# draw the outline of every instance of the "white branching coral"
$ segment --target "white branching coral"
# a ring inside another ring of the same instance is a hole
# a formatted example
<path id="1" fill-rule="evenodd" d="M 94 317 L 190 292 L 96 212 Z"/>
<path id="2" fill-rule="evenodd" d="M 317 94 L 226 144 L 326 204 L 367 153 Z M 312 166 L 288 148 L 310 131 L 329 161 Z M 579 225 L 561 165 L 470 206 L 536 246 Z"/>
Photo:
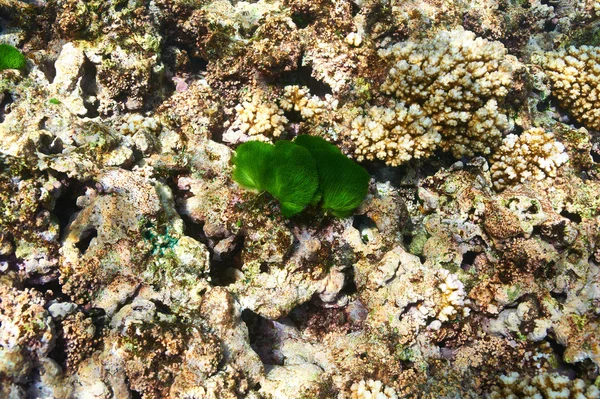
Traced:
<path id="1" fill-rule="evenodd" d="M 397 399 L 398 397 L 396 392 L 393 388 L 384 386 L 384 385 L 380 380 L 375 381 L 371 379 L 367 381 L 362 380 L 358 383 L 354 383 L 351 388 L 351 399 Z"/>
<path id="2" fill-rule="evenodd" d="M 430 330 L 439 330 L 444 322 L 454 320 L 461 316 L 466 318 L 470 313 L 470 309 L 468 306 L 470 302 L 464 289 L 463 283 L 459 280 L 457 275 L 451 273 L 445 269 L 441 269 L 436 272 L 438 281 L 437 286 L 437 290 L 431 292 L 431 296 L 418 305 L 417 310 L 424 316 L 436 318 L 426 327 Z"/>
<path id="3" fill-rule="evenodd" d="M 455 274 L 451 274 L 448 270 L 443 269 L 438 274 L 444 281 L 438 285 L 438 287 L 442 293 L 442 300 L 440 304 L 440 309 L 436 318 L 442 322 L 454 319 L 460 310 L 463 316 L 468 316 L 470 312 L 469 308 L 465 307 L 466 303 L 465 299 L 466 295 L 463 284 Z"/>
<path id="4" fill-rule="evenodd" d="M 508 135 L 503 139 L 501 147 L 495 152 L 491 159 L 491 173 L 494 186 L 497 190 L 503 190 L 506 186 L 531 180 L 539 181 L 549 178 L 555 177 L 559 167 L 568 161 L 568 156 L 562 143 L 555 140 L 552 132 L 546 132 L 540 128 L 533 128 L 524 132 L 519 136 L 512 134 Z"/>
<path id="5" fill-rule="evenodd" d="M 130 114 L 127 118 L 121 125 L 119 128 L 120 133 L 124 135 L 132 135 L 141 130 L 147 130 L 152 132 L 156 132 L 160 130 L 160 126 L 156 119 L 151 117 L 145 117 L 139 114 Z"/>
<path id="6" fill-rule="evenodd" d="M 542 65 L 552 84 L 552 92 L 558 99 L 562 107 L 571 113 L 577 121 L 589 128 L 600 130 L 600 47 L 582 46 L 578 48 L 572 46 L 557 52 L 546 53 L 542 58 Z"/>
<path id="7" fill-rule="evenodd" d="M 362 44 L 363 38 L 362 34 L 357 32 L 351 32 L 346 36 L 345 41 L 350 45 L 354 47 L 358 47 Z"/>
<path id="8" fill-rule="evenodd" d="M 556 373 L 541 373 L 532 378 L 523 377 L 514 371 L 508 375 L 502 375 L 499 379 L 499 386 L 495 386 L 487 397 L 489 399 L 503 399 L 507 398 L 522 399 L 567 399 L 571 398 L 590 399 L 600 398 L 600 391 L 596 386 L 586 383 L 580 379 L 571 380 L 567 377 Z"/>
<path id="9" fill-rule="evenodd" d="M 430 156 L 441 141 L 441 135 L 433 127 L 433 121 L 425 115 L 419 105 L 414 104 L 409 107 L 403 102 L 392 101 L 388 107 L 373 106 L 365 111 L 365 115 L 360 115 L 353 120 L 351 126 L 351 138 L 356 146 L 355 153 L 357 160 L 361 161 L 365 159 L 371 160 L 376 159 L 385 160 L 388 165 L 397 166 L 413 158 L 422 158 Z"/>
<path id="10" fill-rule="evenodd" d="M 488 154 L 499 143 L 502 133 L 508 126 L 508 117 L 498 106 L 507 94 L 512 81 L 513 63 L 517 63 L 514 57 L 510 57 L 502 44 L 475 37 L 474 33 L 462 30 L 441 31 L 436 37 L 424 42 L 402 42 L 379 51 L 380 56 L 394 63 L 381 90 L 395 98 L 387 107 L 371 107 L 352 122 L 350 136 L 356 142 L 356 159 L 380 159 L 391 165 L 398 165 L 410 159 L 430 156 L 437 147 L 450 152 L 456 157 L 471 156 L 476 153 Z"/>
<path id="11" fill-rule="evenodd" d="M 279 137 L 284 130 L 284 126 L 288 121 L 284 115 L 284 111 L 275 104 L 265 100 L 259 95 L 254 95 L 251 101 L 245 101 L 235 107 L 236 113 L 236 119 L 232 125 L 236 127 L 243 133 L 254 136 L 260 140 L 266 141 L 273 137 Z"/>
<path id="12" fill-rule="evenodd" d="M 600 16 L 600 0 L 592 0 L 592 4 L 593 3 L 591 7 L 592 11 L 592 13 L 596 15 L 596 16 Z"/>
<path id="13" fill-rule="evenodd" d="M 280 105 L 284 110 L 289 111 L 293 110 L 299 112 L 304 119 L 311 119 L 322 114 L 325 110 L 337 108 L 337 101 L 333 99 L 331 95 L 327 94 L 324 101 L 315 95 L 311 96 L 308 88 L 295 85 L 289 85 L 284 88 L 283 97 L 280 102 Z"/>

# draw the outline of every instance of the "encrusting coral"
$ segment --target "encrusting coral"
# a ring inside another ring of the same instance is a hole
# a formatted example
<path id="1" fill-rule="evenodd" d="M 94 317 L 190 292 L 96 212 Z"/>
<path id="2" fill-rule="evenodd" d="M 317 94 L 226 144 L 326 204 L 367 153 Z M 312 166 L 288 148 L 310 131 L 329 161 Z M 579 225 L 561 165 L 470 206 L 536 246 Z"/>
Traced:
<path id="1" fill-rule="evenodd" d="M 13 286 L 14 282 L 5 276 L 0 282 L 0 342 L 0 385 L 4 385 L 6 379 L 12 379 L 18 382 L 26 381 L 29 373 L 37 360 L 46 356 L 51 351 L 55 344 L 54 325 L 50 316 L 43 306 L 44 302 L 42 294 L 32 289 L 21 290 Z"/>
<path id="2" fill-rule="evenodd" d="M 577 120 L 588 128 L 600 130 L 600 47 L 582 46 L 578 48 L 571 46 L 556 52 L 549 52 L 542 56 L 541 61 L 543 67 L 552 84 L 552 92 L 558 99 L 562 107 L 569 111 Z"/>
<path id="3" fill-rule="evenodd" d="M 494 186 L 497 190 L 501 190 L 511 185 L 525 182 L 529 180 L 539 181 L 549 178 L 555 177 L 559 167 L 567 162 L 569 158 L 562 143 L 555 140 L 552 132 L 545 132 L 543 128 L 533 128 L 524 132 L 519 136 L 510 133 L 504 138 L 500 147 L 491 158 L 491 174 Z"/>
<path id="4" fill-rule="evenodd" d="M 432 39 L 420 42 L 412 41 L 401 42 L 378 51 L 380 56 L 392 62 L 387 79 L 381 87 L 384 92 L 393 97 L 385 107 L 373 106 L 364 110 L 364 115 L 360 115 L 352 121 L 350 137 L 355 143 L 355 154 L 358 160 L 369 159 L 380 159 L 393 166 L 401 164 L 411 159 L 428 157 L 438 148 L 451 152 L 456 157 L 471 156 L 476 153 L 489 154 L 500 140 L 502 132 L 508 127 L 508 119 L 500 105 L 511 87 L 513 63 L 502 44 L 475 37 L 474 33 L 461 30 L 441 31 Z"/>

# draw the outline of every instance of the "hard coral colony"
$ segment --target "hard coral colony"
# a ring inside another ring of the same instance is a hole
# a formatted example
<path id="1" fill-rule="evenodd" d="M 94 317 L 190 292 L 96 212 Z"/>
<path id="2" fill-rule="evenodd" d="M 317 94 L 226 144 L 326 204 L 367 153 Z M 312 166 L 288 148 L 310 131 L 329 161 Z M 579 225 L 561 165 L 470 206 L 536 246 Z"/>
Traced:
<path id="1" fill-rule="evenodd" d="M 600 398 L 600 38 L 600 2 L 592 0 L 443 2 L 430 0 L 284 0 L 22 1 L 0 0 L 0 398 L 21 399 L 157 399 L 574 398 Z"/>

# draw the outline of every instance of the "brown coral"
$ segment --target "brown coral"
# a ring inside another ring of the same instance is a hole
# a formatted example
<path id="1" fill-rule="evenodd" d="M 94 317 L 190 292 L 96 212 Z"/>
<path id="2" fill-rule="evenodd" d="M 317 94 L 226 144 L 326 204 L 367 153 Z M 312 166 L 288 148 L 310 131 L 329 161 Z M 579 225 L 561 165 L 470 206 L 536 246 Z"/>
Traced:
<path id="1" fill-rule="evenodd" d="M 94 340 L 96 329 L 91 318 L 87 317 L 81 312 L 77 312 L 66 317 L 62 322 L 62 336 L 65 341 L 66 363 L 67 367 L 72 367 L 76 366 L 84 359 L 90 356 L 93 352 L 95 348 L 95 344 Z"/>

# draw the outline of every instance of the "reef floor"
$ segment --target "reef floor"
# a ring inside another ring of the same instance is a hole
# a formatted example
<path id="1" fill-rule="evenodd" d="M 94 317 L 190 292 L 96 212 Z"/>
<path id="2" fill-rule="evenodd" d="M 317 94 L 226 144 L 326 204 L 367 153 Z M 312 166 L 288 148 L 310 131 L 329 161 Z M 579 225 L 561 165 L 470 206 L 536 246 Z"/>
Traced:
<path id="1" fill-rule="evenodd" d="M 0 323 L 0 399 L 199 399 L 600 398 L 600 0 L 250 0 L 0 0 Z M 348 217 L 335 217 L 315 201 L 298 214 L 285 219 L 280 202 L 269 193 L 242 189 L 231 177 L 237 147 L 252 140 L 274 143 L 301 135 L 320 136 L 367 170 L 370 180 L 366 198 Z M 21 52 L 26 65 L 15 64 Z"/>

